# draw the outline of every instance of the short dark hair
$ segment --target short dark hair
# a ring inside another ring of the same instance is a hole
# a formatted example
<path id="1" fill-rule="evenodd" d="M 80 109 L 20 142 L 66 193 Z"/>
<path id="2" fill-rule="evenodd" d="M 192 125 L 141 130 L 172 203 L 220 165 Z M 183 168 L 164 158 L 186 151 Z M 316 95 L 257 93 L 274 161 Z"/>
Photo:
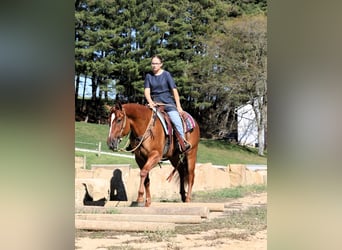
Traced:
<path id="1" fill-rule="evenodd" d="M 151 57 L 151 61 L 153 58 L 158 58 L 162 64 L 163 62 L 163 60 L 161 56 L 159 55 L 154 55 Z"/>

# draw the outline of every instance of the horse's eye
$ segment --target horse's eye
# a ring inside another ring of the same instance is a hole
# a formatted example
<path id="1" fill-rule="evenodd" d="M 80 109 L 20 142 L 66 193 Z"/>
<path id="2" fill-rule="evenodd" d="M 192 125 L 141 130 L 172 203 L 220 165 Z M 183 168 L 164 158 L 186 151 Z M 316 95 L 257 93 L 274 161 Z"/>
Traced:
<path id="1" fill-rule="evenodd" d="M 121 119 L 119 119 L 118 118 L 117 123 L 119 123 L 123 120 Z"/>

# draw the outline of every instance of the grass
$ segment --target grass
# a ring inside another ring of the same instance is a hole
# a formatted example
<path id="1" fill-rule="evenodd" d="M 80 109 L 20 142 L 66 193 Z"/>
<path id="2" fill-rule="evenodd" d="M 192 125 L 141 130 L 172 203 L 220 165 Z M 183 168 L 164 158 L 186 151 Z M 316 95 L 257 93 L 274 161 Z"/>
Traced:
<path id="1" fill-rule="evenodd" d="M 217 238 L 224 237 L 228 237 L 232 239 L 246 239 L 250 235 L 255 235 L 256 232 L 264 230 L 267 228 L 267 206 L 261 206 L 259 207 L 251 207 L 246 210 L 239 211 L 235 212 L 231 212 L 228 216 L 212 219 L 213 220 L 203 222 L 199 224 L 195 224 L 190 227 L 181 225 L 176 227 L 176 234 L 192 234 L 215 229 L 222 229 L 226 228 L 231 229 L 241 229 L 236 232 L 221 232 L 226 235 L 220 235 L 220 232 L 217 232 L 215 236 L 211 236 Z M 213 238 L 207 240 L 213 240 Z"/>
<path id="2" fill-rule="evenodd" d="M 176 236 L 175 232 L 171 231 L 145 231 L 144 234 L 146 237 L 148 241 L 158 242 L 167 241 L 172 237 L 174 237 Z"/>
<path id="3" fill-rule="evenodd" d="M 248 186 L 240 186 L 232 188 L 228 188 L 216 190 L 206 191 L 198 191 L 193 193 L 193 196 L 192 201 L 195 202 L 215 202 L 224 201 L 228 199 L 240 198 L 252 193 L 257 193 L 266 192 L 267 190 L 267 186 L 265 185 L 250 185 Z"/>
<path id="4" fill-rule="evenodd" d="M 267 156 L 259 156 L 257 153 L 257 149 L 250 148 L 232 144 L 222 140 L 215 140 L 201 139 L 197 155 L 197 162 L 204 163 L 211 163 L 214 165 L 243 164 L 258 164 L 267 165 Z M 101 150 L 104 152 L 111 152 L 107 147 L 106 142 L 108 131 L 108 125 L 79 122 L 75 122 L 75 147 L 96 150 L 98 150 L 98 144 L 101 143 Z M 76 151 L 75 156 L 86 156 L 87 168 L 90 168 L 90 164 L 130 164 L 134 167 L 138 167 L 134 159 L 119 157 L 104 155 L 99 156 L 95 153 L 88 153 Z M 126 141 L 125 139 L 120 143 L 121 147 L 125 146 Z M 132 155 L 131 153 L 123 153 L 121 154 Z"/>
<path id="5" fill-rule="evenodd" d="M 267 156 L 262 157 L 257 154 L 257 149 L 240 146 L 236 144 L 229 143 L 225 141 L 221 140 L 215 140 L 201 139 L 200 141 L 198 153 L 198 162 L 210 162 L 216 165 L 239 164 L 258 164 L 267 165 Z"/>

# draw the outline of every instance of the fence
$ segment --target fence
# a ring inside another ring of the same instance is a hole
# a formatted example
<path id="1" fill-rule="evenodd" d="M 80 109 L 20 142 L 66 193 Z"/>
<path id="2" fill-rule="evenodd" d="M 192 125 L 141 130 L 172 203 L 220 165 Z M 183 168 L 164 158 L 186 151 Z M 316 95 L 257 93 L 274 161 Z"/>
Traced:
<path id="1" fill-rule="evenodd" d="M 75 144 L 92 145 L 94 145 L 94 148 L 92 149 L 87 149 L 75 147 L 75 150 L 78 151 L 87 150 L 91 150 L 88 152 L 93 152 L 95 151 L 100 158 L 101 154 L 101 150 L 102 144 L 101 142 L 96 143 L 92 143 L 86 142 L 75 141 Z"/>
<path id="2" fill-rule="evenodd" d="M 134 156 L 130 155 L 122 154 L 118 153 L 114 153 L 102 151 L 102 143 L 100 142 L 96 143 L 92 143 L 86 142 L 75 141 L 75 146 L 76 144 L 87 145 L 91 145 L 90 147 L 84 148 L 79 147 L 75 147 L 75 151 L 84 152 L 96 153 L 99 158 L 101 155 L 109 155 L 121 157 L 128 158 L 134 158 Z"/>

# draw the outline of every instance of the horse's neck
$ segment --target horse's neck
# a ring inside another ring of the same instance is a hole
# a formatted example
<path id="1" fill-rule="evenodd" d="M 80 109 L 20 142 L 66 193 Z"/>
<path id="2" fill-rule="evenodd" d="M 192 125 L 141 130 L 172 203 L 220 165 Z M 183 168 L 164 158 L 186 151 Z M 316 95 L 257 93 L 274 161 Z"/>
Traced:
<path id="1" fill-rule="evenodd" d="M 144 135 L 143 134 L 146 130 L 148 126 L 151 119 L 151 113 L 148 109 L 144 109 L 140 107 L 137 108 L 133 107 L 134 108 L 127 109 L 126 112 L 130 125 L 131 130 L 133 131 L 135 135 L 140 136 Z"/>

